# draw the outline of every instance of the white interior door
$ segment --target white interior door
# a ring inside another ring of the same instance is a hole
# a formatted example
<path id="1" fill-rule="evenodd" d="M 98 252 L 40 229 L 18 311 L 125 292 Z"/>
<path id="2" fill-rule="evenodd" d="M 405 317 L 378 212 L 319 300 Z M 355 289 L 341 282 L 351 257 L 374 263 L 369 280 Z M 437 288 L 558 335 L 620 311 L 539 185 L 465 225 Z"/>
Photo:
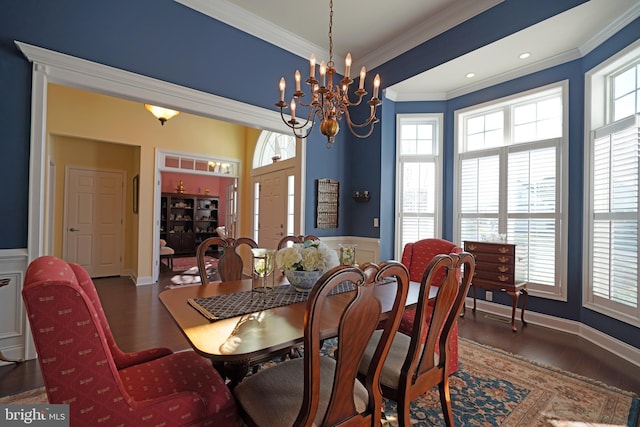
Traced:
<path id="1" fill-rule="evenodd" d="M 82 265 L 92 277 L 101 277 L 121 275 L 121 257 L 123 237 L 124 173 L 76 168 L 67 168 L 64 199 L 65 207 L 64 212 L 63 255 L 65 260 Z"/>
<path id="2" fill-rule="evenodd" d="M 279 241 L 287 232 L 287 176 L 292 172 L 288 169 L 284 169 L 264 174 L 259 177 L 260 188 L 259 203 L 259 215 L 258 242 L 259 246 L 267 248 L 276 248 Z"/>

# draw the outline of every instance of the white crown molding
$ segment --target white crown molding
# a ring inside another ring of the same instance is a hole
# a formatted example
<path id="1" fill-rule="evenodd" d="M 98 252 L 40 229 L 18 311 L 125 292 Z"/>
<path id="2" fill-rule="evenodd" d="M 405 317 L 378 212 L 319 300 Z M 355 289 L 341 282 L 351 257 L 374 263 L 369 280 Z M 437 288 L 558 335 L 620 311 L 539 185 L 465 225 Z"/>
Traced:
<path id="1" fill-rule="evenodd" d="M 640 16 L 640 2 L 638 2 L 622 15 L 613 21 L 606 27 L 585 43 L 579 47 L 581 57 L 589 53 L 597 47 Z"/>
<path id="2" fill-rule="evenodd" d="M 579 49 L 574 50 L 527 65 L 504 73 L 498 74 L 462 87 L 446 92 L 416 92 L 408 93 L 404 92 L 400 93 L 390 89 L 385 89 L 385 97 L 395 102 L 428 101 L 445 101 L 506 82 L 521 77 L 559 65 L 577 59 L 581 57 Z"/>
<path id="3" fill-rule="evenodd" d="M 225 0 L 174 0 L 174 1 L 247 33 L 304 58 L 308 58 L 312 52 L 319 58 L 329 58 L 329 53 L 327 49 L 310 42 L 283 28 L 275 25 L 271 22 Z"/>
<path id="4" fill-rule="evenodd" d="M 451 99 L 474 92 L 478 90 L 493 86 L 521 77 L 578 59 L 581 57 L 578 49 L 574 50 L 541 60 L 526 66 L 511 70 L 507 72 L 495 75 L 491 77 L 463 87 L 447 92 L 447 99 Z"/>
<path id="5" fill-rule="evenodd" d="M 145 102 L 162 105 L 182 111 L 252 127 L 259 127 L 279 132 L 287 132 L 285 124 L 279 125 L 282 121 L 278 112 L 270 110 L 200 91 L 188 88 L 127 71 L 107 66 L 24 43 L 16 40 L 16 44 L 28 60 L 38 67 L 44 67 L 44 71 L 56 83 L 87 90 L 96 91 L 96 87 L 104 86 L 104 82 L 109 82 L 109 95 L 117 96 L 134 101 Z"/>
<path id="6" fill-rule="evenodd" d="M 236 5 L 225 0 L 173 0 L 183 5 L 236 28 L 304 58 L 308 58 L 313 51 L 317 57 L 328 57 L 329 53 L 327 49 L 310 42 Z M 472 2 L 456 2 L 450 7 L 431 17 L 420 25 L 405 32 L 374 51 L 366 55 L 359 61 L 367 65 L 367 69 L 372 69 L 461 23 L 470 18 L 487 10 L 505 0 L 477 0 Z"/>
<path id="7" fill-rule="evenodd" d="M 483 12 L 503 2 L 505 0 L 477 0 L 472 2 L 454 2 L 451 6 L 432 16 L 428 19 L 422 22 L 421 25 L 407 30 L 400 36 L 388 41 L 378 49 L 364 56 L 360 62 L 368 64 L 368 69 L 372 69 L 391 60 L 396 57 L 446 31 Z"/>

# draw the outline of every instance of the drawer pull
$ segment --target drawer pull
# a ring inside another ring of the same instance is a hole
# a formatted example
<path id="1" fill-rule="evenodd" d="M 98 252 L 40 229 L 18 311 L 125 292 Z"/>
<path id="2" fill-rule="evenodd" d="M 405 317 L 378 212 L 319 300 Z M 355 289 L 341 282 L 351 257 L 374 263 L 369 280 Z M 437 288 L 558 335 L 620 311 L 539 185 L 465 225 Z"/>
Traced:
<path id="1" fill-rule="evenodd" d="M 498 251 L 503 254 L 507 253 L 509 252 L 509 248 L 505 247 L 502 247 L 498 248 Z"/>
<path id="2" fill-rule="evenodd" d="M 469 248 L 467 249 L 472 251 L 477 249 L 477 246 L 475 245 L 470 244 L 468 247 Z"/>
<path id="3" fill-rule="evenodd" d="M 506 263 L 509 259 L 508 257 L 498 257 L 498 261 L 502 263 Z"/>
<path id="4" fill-rule="evenodd" d="M 503 275 L 499 275 L 498 277 L 499 281 L 504 282 L 505 282 L 510 278 L 507 276 Z"/>
<path id="5" fill-rule="evenodd" d="M 509 271 L 509 268 L 505 266 L 499 266 L 498 269 L 501 273 L 504 273 Z"/>

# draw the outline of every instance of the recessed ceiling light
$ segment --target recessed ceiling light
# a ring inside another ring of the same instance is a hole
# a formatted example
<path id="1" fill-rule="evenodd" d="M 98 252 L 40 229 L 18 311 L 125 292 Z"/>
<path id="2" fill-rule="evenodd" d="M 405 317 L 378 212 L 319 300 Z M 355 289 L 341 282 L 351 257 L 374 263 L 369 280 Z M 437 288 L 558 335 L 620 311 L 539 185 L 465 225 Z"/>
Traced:
<path id="1" fill-rule="evenodd" d="M 531 54 L 529 52 L 525 52 L 519 55 L 520 60 L 521 59 L 525 59 L 529 57 L 530 57 Z"/>
<path id="2" fill-rule="evenodd" d="M 467 74 L 466 75 L 467 78 L 471 78 L 475 77 L 475 73 L 471 72 Z"/>

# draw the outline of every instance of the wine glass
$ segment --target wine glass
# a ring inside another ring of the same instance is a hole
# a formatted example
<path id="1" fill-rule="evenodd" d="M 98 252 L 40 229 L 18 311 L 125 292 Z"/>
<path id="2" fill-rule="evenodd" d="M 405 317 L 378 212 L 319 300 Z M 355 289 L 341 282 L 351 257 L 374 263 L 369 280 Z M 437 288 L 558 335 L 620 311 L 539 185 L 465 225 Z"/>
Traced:
<path id="1" fill-rule="evenodd" d="M 259 286 L 253 288 L 254 291 L 261 292 L 265 292 L 273 290 L 273 280 L 270 285 L 266 279 L 268 276 L 272 275 L 275 265 L 275 250 L 262 248 L 252 248 L 254 277 L 258 278 L 259 282 Z"/>

